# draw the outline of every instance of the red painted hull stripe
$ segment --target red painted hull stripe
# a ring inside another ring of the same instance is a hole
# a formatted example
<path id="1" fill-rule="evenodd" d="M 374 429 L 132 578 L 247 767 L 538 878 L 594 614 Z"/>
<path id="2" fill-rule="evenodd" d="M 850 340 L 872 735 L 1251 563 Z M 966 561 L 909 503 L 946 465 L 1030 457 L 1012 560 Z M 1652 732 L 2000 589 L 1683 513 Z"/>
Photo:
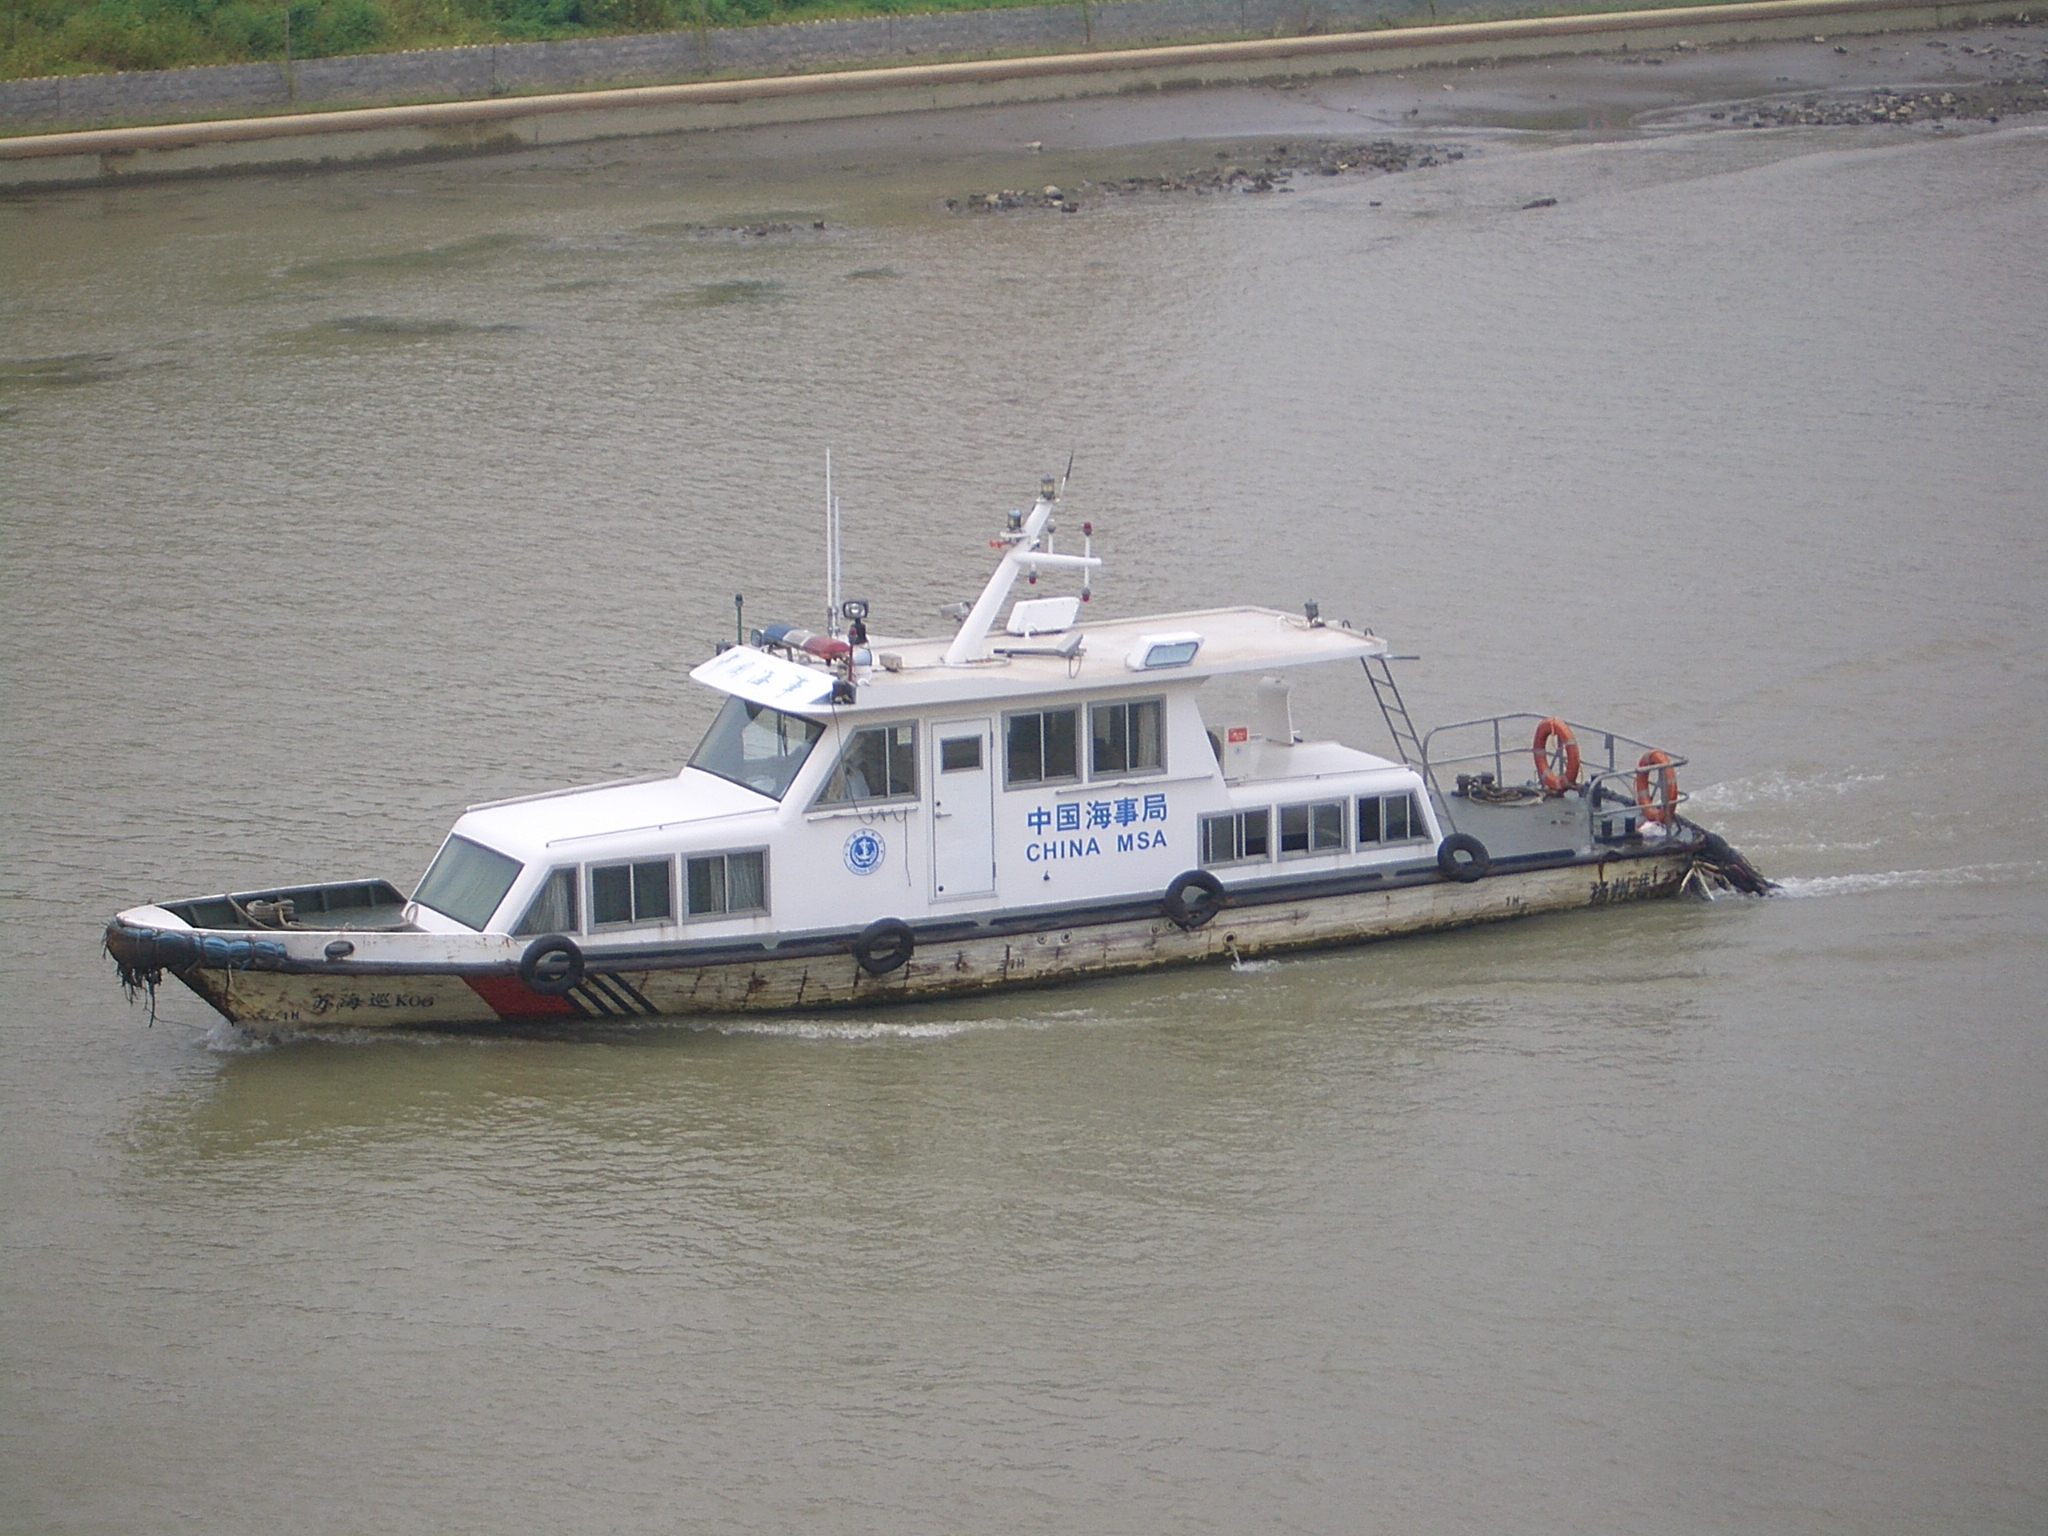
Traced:
<path id="1" fill-rule="evenodd" d="M 544 1017 L 580 1017 L 580 1012 L 567 997 L 545 995 L 535 992 L 516 976 L 464 976 L 466 984 L 503 1019 L 514 1019 Z"/>

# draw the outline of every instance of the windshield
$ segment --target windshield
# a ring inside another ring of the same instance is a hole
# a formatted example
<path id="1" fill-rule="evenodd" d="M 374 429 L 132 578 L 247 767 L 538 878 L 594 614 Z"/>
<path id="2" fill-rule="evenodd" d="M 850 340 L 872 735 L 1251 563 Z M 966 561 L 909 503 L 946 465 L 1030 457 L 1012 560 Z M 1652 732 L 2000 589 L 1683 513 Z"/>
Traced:
<path id="1" fill-rule="evenodd" d="M 451 835 L 415 892 L 413 900 L 481 932 L 523 868 L 520 861 L 459 836 Z"/>
<path id="2" fill-rule="evenodd" d="M 689 764 L 778 800 L 782 799 L 825 729 L 821 724 L 730 695 Z"/>

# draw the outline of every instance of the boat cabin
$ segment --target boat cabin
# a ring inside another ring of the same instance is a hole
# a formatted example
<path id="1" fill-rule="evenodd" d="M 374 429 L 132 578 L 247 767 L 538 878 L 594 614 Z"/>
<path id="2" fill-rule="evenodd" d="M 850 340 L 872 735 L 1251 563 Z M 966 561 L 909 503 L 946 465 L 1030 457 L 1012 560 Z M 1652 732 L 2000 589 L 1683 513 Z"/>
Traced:
<path id="1" fill-rule="evenodd" d="M 781 629 L 725 650 L 691 674 L 726 700 L 686 767 L 676 776 L 537 796 L 473 808 L 459 820 L 414 896 L 412 920 L 427 931 L 574 936 L 607 949 L 769 943 L 882 919 L 972 926 L 992 913 L 1087 911 L 1158 900 L 1179 875 L 1201 869 L 1229 888 L 1354 870 L 1395 874 L 1433 868 L 1441 831 L 1421 778 L 1410 767 L 1334 742 L 1297 740 L 1289 707 L 1290 669 L 1384 656 L 1379 638 L 1311 616 L 1243 606 L 1080 625 L 1078 598 L 1021 599 L 999 632 L 994 623 L 1019 571 L 1100 563 L 1049 551 L 1050 493 L 1024 519 L 1013 513 L 1004 562 L 951 639 L 844 641 Z M 1202 711 L 1203 686 L 1226 675 L 1258 679 L 1251 719 L 1211 722 Z"/>

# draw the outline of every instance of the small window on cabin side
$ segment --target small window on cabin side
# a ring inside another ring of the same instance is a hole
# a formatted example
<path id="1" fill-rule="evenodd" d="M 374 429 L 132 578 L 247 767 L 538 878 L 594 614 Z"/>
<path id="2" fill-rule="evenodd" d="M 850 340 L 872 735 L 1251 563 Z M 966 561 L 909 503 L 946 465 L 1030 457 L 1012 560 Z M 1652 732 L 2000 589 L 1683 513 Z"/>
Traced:
<path id="1" fill-rule="evenodd" d="M 1091 749 L 1091 775 L 1097 777 L 1156 771 L 1163 767 L 1163 700 L 1152 700 L 1095 705 L 1090 708 Z"/>
<path id="2" fill-rule="evenodd" d="M 564 867 L 551 872 L 513 932 L 517 936 L 576 932 L 578 928 L 577 871 L 574 867 Z"/>
<path id="3" fill-rule="evenodd" d="M 666 921 L 673 915 L 670 862 L 665 859 L 596 867 L 591 870 L 590 910 L 592 926 Z"/>
<path id="4" fill-rule="evenodd" d="M 1270 812 L 1264 808 L 1202 818 L 1200 823 L 1201 861 L 1204 865 L 1267 859 L 1270 855 Z"/>
<path id="5" fill-rule="evenodd" d="M 766 911 L 765 874 L 765 853 L 760 850 L 692 857 L 686 860 L 688 916 L 696 918 Z"/>
<path id="6" fill-rule="evenodd" d="M 1357 843 L 1362 847 L 1381 842 L 1390 843 L 1415 840 L 1426 836 L 1426 829 L 1415 805 L 1412 792 L 1378 797 L 1361 797 L 1357 803 Z"/>
<path id="7" fill-rule="evenodd" d="M 912 722 L 850 732 L 846 747 L 818 799 L 817 804 L 848 804 L 913 797 L 917 794 L 916 753 L 916 727 Z"/>
<path id="8" fill-rule="evenodd" d="M 979 770 L 982 766 L 982 736 L 974 736 L 942 739 L 940 745 L 941 771 L 946 773 Z"/>
<path id="9" fill-rule="evenodd" d="M 1419 819 L 1415 814 L 1412 794 L 1382 796 L 1383 830 L 1383 841 L 1390 842 L 1410 840 L 1422 834 Z"/>
<path id="10" fill-rule="evenodd" d="M 1013 715 L 1006 719 L 1007 785 L 1012 786 L 1078 779 L 1077 742 L 1078 710 L 1069 709 Z"/>
<path id="11" fill-rule="evenodd" d="M 1344 845 L 1343 802 L 1337 801 L 1284 807 L 1280 811 L 1280 851 L 1283 856 L 1342 851 Z"/>

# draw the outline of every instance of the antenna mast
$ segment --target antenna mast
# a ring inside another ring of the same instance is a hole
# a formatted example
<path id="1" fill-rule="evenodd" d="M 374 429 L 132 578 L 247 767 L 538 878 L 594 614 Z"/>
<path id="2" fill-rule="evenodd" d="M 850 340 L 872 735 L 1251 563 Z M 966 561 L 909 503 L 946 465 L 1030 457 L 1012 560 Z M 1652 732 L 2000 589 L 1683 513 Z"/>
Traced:
<path id="1" fill-rule="evenodd" d="M 840 503 L 833 490 L 831 450 L 828 446 L 826 453 L 826 573 L 827 635 L 838 636 L 842 596 L 841 541 L 841 520 Z"/>
<path id="2" fill-rule="evenodd" d="M 1049 475 L 1042 480 L 1039 495 L 1030 513 L 1010 512 L 1007 531 L 991 545 L 1004 550 L 1003 557 L 971 610 L 967 613 L 943 660 L 948 667 L 967 666 L 984 659 L 988 634 L 1019 573 L 1028 573 L 1032 582 L 1041 568 L 1081 570 L 1085 582 L 1103 562 L 1092 554 L 1062 555 L 1051 551 L 1048 533 L 1059 490 L 1059 484 Z M 1083 547 L 1092 549 L 1092 524 L 1083 524 L 1090 543 Z"/>

